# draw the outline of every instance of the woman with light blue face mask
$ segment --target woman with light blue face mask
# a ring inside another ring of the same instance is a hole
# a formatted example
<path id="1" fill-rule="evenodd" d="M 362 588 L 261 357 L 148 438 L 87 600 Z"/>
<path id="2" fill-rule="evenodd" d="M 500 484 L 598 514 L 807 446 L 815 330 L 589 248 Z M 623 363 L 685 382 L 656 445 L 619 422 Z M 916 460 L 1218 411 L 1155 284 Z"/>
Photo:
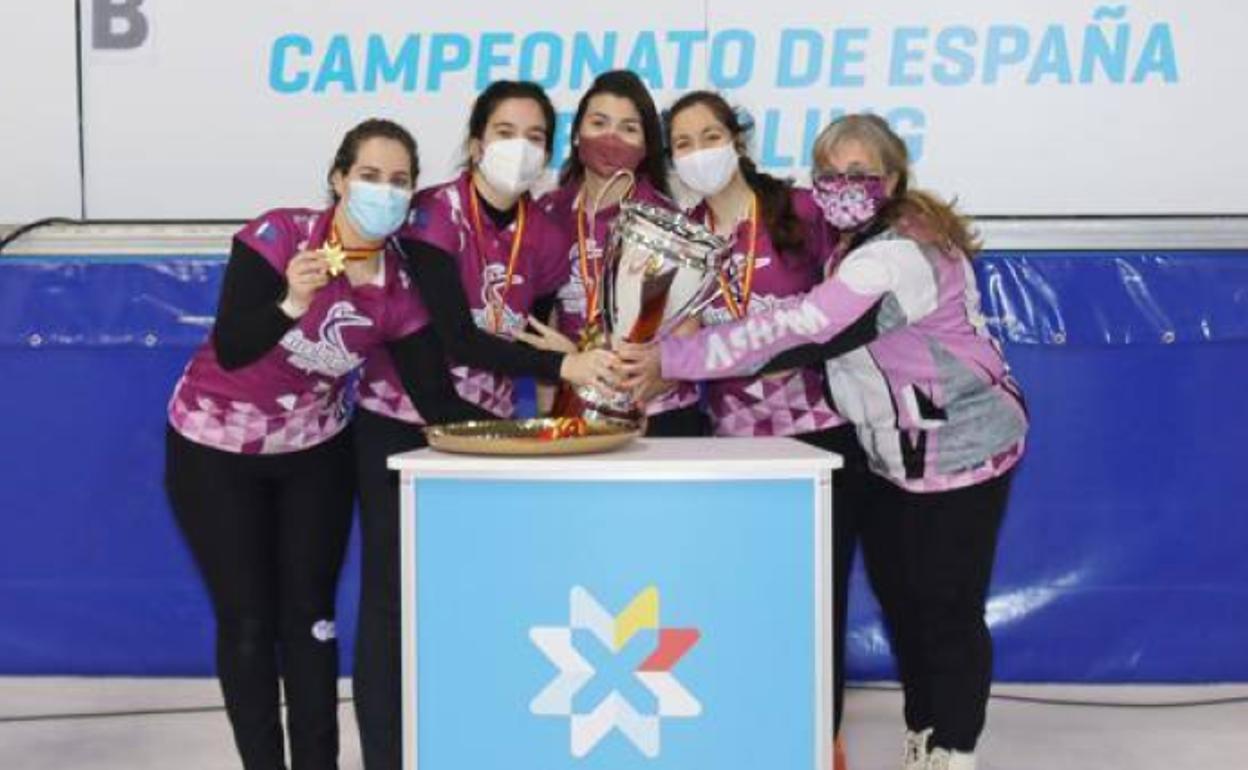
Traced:
<path id="1" fill-rule="evenodd" d="M 169 402 L 165 480 L 173 511 L 211 596 L 216 622 L 216 666 L 239 753 L 245 770 L 336 768 L 338 751 L 338 658 L 335 595 L 351 522 L 356 481 L 352 434 L 347 428 L 352 377 L 374 350 L 386 349 L 402 375 L 401 384 L 414 404 L 433 421 L 464 419 L 479 413 L 457 398 L 426 307 L 411 288 L 391 234 L 405 221 L 418 170 L 415 143 L 405 129 L 390 121 L 370 120 L 347 132 L 328 175 L 333 205 L 325 209 L 276 209 L 241 227 L 233 240 L 211 336 L 194 353 Z M 289 755 L 278 695 L 285 688 Z"/>

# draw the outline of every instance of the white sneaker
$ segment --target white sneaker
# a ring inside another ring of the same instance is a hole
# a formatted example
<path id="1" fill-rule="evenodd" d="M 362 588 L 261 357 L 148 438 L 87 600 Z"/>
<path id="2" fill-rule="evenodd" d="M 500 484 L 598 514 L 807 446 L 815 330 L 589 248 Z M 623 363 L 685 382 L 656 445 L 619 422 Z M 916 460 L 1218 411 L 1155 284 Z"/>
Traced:
<path id="1" fill-rule="evenodd" d="M 959 752 L 941 748 L 935 748 L 928 754 L 928 762 L 924 770 L 975 770 L 976 764 L 975 754 Z"/>
<path id="2" fill-rule="evenodd" d="M 907 730 L 905 736 L 903 754 L 903 770 L 926 770 L 928 761 L 928 754 L 927 745 L 929 737 L 934 730 L 930 728 L 919 732 Z"/>

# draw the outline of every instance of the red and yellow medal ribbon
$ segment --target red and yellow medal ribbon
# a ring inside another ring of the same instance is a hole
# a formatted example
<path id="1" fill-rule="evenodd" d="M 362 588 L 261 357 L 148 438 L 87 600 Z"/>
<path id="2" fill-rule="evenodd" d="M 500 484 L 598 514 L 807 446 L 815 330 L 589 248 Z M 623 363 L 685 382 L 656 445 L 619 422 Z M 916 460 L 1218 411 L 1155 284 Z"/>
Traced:
<path id="1" fill-rule="evenodd" d="M 734 318 L 739 319 L 746 317 L 752 293 L 758 239 L 759 209 L 757 194 L 752 194 L 750 209 L 750 239 L 745 268 L 745 274 L 740 284 L 739 301 L 725 273 L 721 272 L 719 279 L 723 297 Z M 708 208 L 709 223 L 713 231 L 715 226 L 713 212 Z"/>
<path id="2" fill-rule="evenodd" d="M 328 270 L 331 276 L 337 276 L 345 270 L 345 261 L 358 261 L 368 259 L 379 253 L 379 249 L 374 248 L 370 249 L 350 248 L 344 247 L 342 239 L 336 223 L 331 223 L 329 236 L 318 252 L 324 256 L 328 264 Z"/>
<path id="3" fill-rule="evenodd" d="M 586 215 L 582 198 L 578 195 L 575 212 L 577 223 L 579 266 L 579 270 L 582 282 L 586 292 L 586 326 L 591 325 L 595 323 L 600 312 L 598 301 L 601 283 L 601 254 L 593 260 L 593 270 L 591 275 L 585 219 Z"/>

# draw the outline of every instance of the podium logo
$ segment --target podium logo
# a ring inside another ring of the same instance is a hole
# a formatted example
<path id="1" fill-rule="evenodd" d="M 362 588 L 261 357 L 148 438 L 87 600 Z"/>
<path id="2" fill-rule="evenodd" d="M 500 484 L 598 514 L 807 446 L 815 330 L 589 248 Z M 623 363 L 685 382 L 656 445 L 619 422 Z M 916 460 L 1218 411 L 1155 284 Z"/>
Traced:
<path id="1" fill-rule="evenodd" d="M 618 616 L 612 617 L 586 589 L 578 586 L 570 591 L 570 622 L 568 626 L 531 628 L 529 636 L 534 644 L 558 670 L 557 676 L 531 701 L 530 710 L 534 715 L 570 718 L 571 754 L 578 759 L 588 756 L 601 741 L 614 730 L 618 730 L 647 758 L 659 757 L 661 721 L 665 718 L 692 718 L 701 715 L 701 703 L 672 675 L 672 670 L 700 638 L 699 630 L 661 628 L 659 622 L 659 592 L 653 585 L 640 592 Z M 592 643 L 616 659 L 638 632 L 653 631 L 656 642 L 655 649 L 630 675 L 652 695 L 657 706 L 653 713 L 643 713 L 617 689 L 613 689 L 587 712 L 578 712 L 574 707 L 575 696 L 595 678 L 597 671 L 576 647 L 576 631 L 589 632 L 579 637 L 592 637 Z"/>

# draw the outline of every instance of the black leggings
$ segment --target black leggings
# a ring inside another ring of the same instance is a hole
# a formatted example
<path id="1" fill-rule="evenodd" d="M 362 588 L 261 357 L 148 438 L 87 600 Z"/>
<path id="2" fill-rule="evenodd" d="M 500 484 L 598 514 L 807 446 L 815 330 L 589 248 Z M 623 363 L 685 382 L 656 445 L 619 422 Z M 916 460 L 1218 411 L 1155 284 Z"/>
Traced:
<path id="1" fill-rule="evenodd" d="M 674 409 L 650 416 L 646 420 L 646 437 L 696 437 L 710 435 L 710 420 L 697 404 L 688 406 Z"/>
<path id="2" fill-rule="evenodd" d="M 833 641 L 833 702 L 834 734 L 838 734 L 842 720 L 845 683 L 845 666 L 850 577 L 859 535 L 859 520 L 863 506 L 868 472 L 865 455 L 860 446 L 853 426 L 847 424 L 826 430 L 798 435 L 794 437 L 815 447 L 840 454 L 844 461 L 844 466 L 833 474 Z"/>
<path id="3" fill-rule="evenodd" d="M 422 428 L 357 408 L 354 424 L 361 519 L 361 578 L 358 628 L 353 679 L 356 715 L 366 770 L 398 770 L 402 767 L 400 529 L 399 475 L 386 467 L 387 456 L 427 446 Z"/>
<path id="4" fill-rule="evenodd" d="M 176 517 L 207 586 L 217 621 L 216 666 L 237 747 L 246 770 L 279 770 L 286 767 L 279 695 L 279 675 L 287 700 L 291 763 L 294 770 L 324 770 L 338 767 L 338 655 L 335 626 L 335 593 L 350 528 L 354 490 L 351 441 L 347 431 L 314 448 L 280 455 L 244 455 L 218 450 L 189 441 L 171 428 L 167 430 L 166 487 Z"/>
<path id="5" fill-rule="evenodd" d="M 985 618 L 985 607 L 998 538 L 1012 476 L 1008 474 L 971 487 L 944 492 L 909 493 L 878 477 L 871 480 L 870 509 L 860 513 L 860 524 L 867 573 L 881 605 L 905 694 L 906 727 L 917 732 L 934 728 L 930 746 L 966 752 L 973 751 L 984 726 L 992 673 L 992 642 Z"/>

